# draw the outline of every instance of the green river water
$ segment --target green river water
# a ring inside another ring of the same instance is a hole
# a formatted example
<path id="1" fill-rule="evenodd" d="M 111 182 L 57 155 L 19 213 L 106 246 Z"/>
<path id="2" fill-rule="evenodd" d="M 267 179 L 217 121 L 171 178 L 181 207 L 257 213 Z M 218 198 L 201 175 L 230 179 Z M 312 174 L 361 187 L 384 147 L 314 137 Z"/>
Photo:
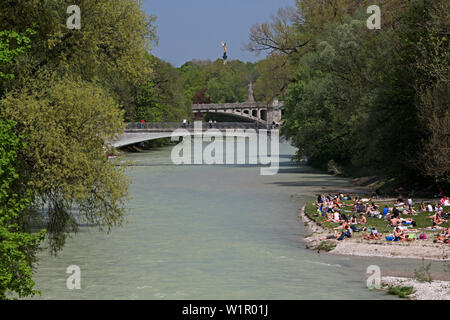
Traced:
<path id="1" fill-rule="evenodd" d="M 298 217 L 299 206 L 318 192 L 329 192 L 351 188 L 346 180 L 318 173 L 305 166 L 299 166 L 289 161 L 295 149 L 287 145 L 280 145 L 281 166 L 278 175 L 261 177 L 259 167 L 253 166 L 188 165 L 178 166 L 172 164 L 170 158 L 171 147 L 126 155 L 126 159 L 134 162 L 127 172 L 131 179 L 128 224 L 112 230 L 110 234 L 99 232 L 96 228 L 82 227 L 78 233 L 69 238 L 65 247 L 55 258 L 46 252 L 40 253 L 40 261 L 35 278 L 36 288 L 42 291 L 42 296 L 36 299 L 394 299 L 382 292 L 368 290 L 366 286 L 366 268 L 374 263 L 384 270 L 413 270 L 414 261 L 351 257 L 322 254 L 306 249 L 303 240 L 305 229 Z M 68 265 L 78 265 L 81 271 L 81 290 L 69 290 L 66 286 Z"/>

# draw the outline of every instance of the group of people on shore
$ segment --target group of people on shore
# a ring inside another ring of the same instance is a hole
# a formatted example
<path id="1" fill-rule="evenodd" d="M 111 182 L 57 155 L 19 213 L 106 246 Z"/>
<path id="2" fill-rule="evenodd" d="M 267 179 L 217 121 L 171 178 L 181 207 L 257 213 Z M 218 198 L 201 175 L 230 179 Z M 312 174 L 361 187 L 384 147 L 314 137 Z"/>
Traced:
<path id="1" fill-rule="evenodd" d="M 340 194 L 338 195 L 319 195 L 317 199 L 318 208 L 317 211 L 317 215 L 326 215 L 327 218 L 325 222 L 339 223 L 339 226 L 333 229 L 335 233 L 320 240 L 332 239 L 336 239 L 340 241 L 345 239 L 345 237 L 351 238 L 353 233 L 354 232 L 367 231 L 365 230 L 371 231 L 371 236 L 378 237 L 378 233 L 375 227 L 370 228 L 364 227 L 358 229 L 357 225 L 364 225 L 368 222 L 365 214 L 369 213 L 372 214 L 379 209 L 373 202 L 369 205 L 365 205 L 362 201 L 357 201 L 356 197 L 352 217 L 344 212 L 352 213 L 352 210 L 343 210 L 344 205 L 342 201 L 352 199 L 349 195 Z M 357 214 L 359 214 L 359 219 L 357 218 Z"/>
<path id="2" fill-rule="evenodd" d="M 332 239 L 343 240 L 347 237 L 351 239 L 353 232 L 370 231 L 370 233 L 364 235 L 364 239 L 371 240 L 381 240 L 384 236 L 379 233 L 375 226 L 367 227 L 367 217 L 383 219 L 393 228 L 393 234 L 386 237 L 387 240 L 394 241 L 407 241 L 416 239 L 417 226 L 416 221 L 410 216 L 416 216 L 418 213 L 414 210 L 412 197 L 410 196 L 405 202 L 400 194 L 392 208 L 387 206 L 382 209 L 373 201 L 369 198 L 364 198 L 354 197 L 353 199 L 348 195 L 341 194 L 331 195 L 322 195 L 317 196 L 317 211 L 316 216 L 321 216 L 325 218 L 324 222 L 339 223 L 337 227 L 333 228 L 334 234 L 321 238 L 320 240 Z M 443 207 L 450 206 L 449 198 L 443 196 L 438 204 L 437 202 L 434 207 L 429 203 L 425 204 L 422 200 L 419 212 L 435 212 L 431 217 L 434 231 L 442 229 L 438 226 L 446 222 L 449 214 L 444 212 Z M 450 228 L 444 229 L 434 242 L 449 243 Z M 426 233 L 422 232 L 418 238 L 423 240 L 427 239 Z M 353 204 L 344 204 L 343 200 L 353 200 Z M 344 206 L 353 206 L 352 210 L 344 210 Z"/>

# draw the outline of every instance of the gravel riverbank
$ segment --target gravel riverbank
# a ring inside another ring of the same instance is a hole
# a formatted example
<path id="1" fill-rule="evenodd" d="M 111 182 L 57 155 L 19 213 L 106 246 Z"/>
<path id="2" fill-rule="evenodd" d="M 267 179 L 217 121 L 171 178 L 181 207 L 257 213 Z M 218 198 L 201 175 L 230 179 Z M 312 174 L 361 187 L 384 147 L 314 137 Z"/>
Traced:
<path id="1" fill-rule="evenodd" d="M 450 281 L 443 281 L 421 282 L 409 278 L 397 277 L 382 277 L 382 285 L 389 286 L 399 286 L 414 287 L 415 292 L 409 296 L 409 299 L 414 300 L 450 300 Z"/>

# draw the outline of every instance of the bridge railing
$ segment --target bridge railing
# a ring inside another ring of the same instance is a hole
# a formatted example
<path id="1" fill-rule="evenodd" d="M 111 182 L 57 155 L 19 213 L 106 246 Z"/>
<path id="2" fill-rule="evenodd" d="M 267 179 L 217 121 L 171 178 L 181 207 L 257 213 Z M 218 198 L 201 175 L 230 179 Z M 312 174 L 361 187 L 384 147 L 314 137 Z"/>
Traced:
<path id="1" fill-rule="evenodd" d="M 135 123 L 127 123 L 126 130 L 137 130 L 141 129 L 154 130 L 173 130 L 181 128 L 194 129 L 194 123 L 191 122 L 184 125 L 182 122 L 137 122 Z M 265 129 L 268 127 L 266 125 L 256 122 L 219 122 L 215 123 L 202 122 L 202 128 L 203 130 L 215 128 L 213 129 Z"/>

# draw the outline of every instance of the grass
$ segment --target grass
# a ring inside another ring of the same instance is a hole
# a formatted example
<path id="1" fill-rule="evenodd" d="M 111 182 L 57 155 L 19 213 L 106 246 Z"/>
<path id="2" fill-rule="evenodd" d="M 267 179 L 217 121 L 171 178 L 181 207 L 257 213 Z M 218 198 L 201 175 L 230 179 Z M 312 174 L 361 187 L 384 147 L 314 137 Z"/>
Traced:
<path id="1" fill-rule="evenodd" d="M 411 286 L 389 286 L 388 291 L 388 293 L 392 295 L 396 295 L 400 297 L 401 298 L 409 298 L 409 296 L 415 292 L 414 288 Z"/>
<path id="2" fill-rule="evenodd" d="M 406 215 L 408 216 L 401 215 L 404 217 L 412 217 L 416 222 L 417 226 L 412 228 L 419 230 L 419 233 L 425 230 L 427 234 L 428 238 L 433 237 L 437 232 L 427 231 L 423 228 L 432 227 L 432 221 L 429 217 L 435 213 L 419 212 L 420 202 L 412 206 L 418 214 L 415 216 Z M 326 215 L 316 216 L 317 210 L 315 203 L 315 201 L 311 201 L 306 204 L 305 211 L 306 215 L 317 223 L 324 227 L 329 229 L 330 231 L 339 225 L 338 223 L 326 222 L 327 218 Z M 365 226 L 369 228 L 376 227 L 379 233 L 383 233 L 383 236 L 393 233 L 393 229 L 385 219 L 381 219 L 369 217 L 366 216 L 367 222 Z M 373 201 L 379 206 L 379 210 L 382 211 L 384 206 L 393 207 L 394 203 L 377 200 Z M 351 211 L 353 209 L 352 200 L 341 201 L 345 204 L 343 210 Z M 356 232 L 352 235 L 357 238 L 368 232 Z M 442 227 L 450 227 L 450 222 L 448 221 L 440 226 Z M 450 212 L 450 207 L 444 207 L 445 212 Z M 349 216 L 353 215 L 352 212 L 343 212 Z M 435 199 L 429 201 L 432 203 L 437 200 Z M 362 225 L 358 225 L 358 229 L 362 227 Z M 359 214 L 357 218 L 359 221 Z"/>
<path id="3" fill-rule="evenodd" d="M 321 250 L 328 252 L 332 250 L 337 246 L 335 245 L 337 244 L 326 241 L 322 241 L 316 248 L 316 250 L 320 251 Z"/>

